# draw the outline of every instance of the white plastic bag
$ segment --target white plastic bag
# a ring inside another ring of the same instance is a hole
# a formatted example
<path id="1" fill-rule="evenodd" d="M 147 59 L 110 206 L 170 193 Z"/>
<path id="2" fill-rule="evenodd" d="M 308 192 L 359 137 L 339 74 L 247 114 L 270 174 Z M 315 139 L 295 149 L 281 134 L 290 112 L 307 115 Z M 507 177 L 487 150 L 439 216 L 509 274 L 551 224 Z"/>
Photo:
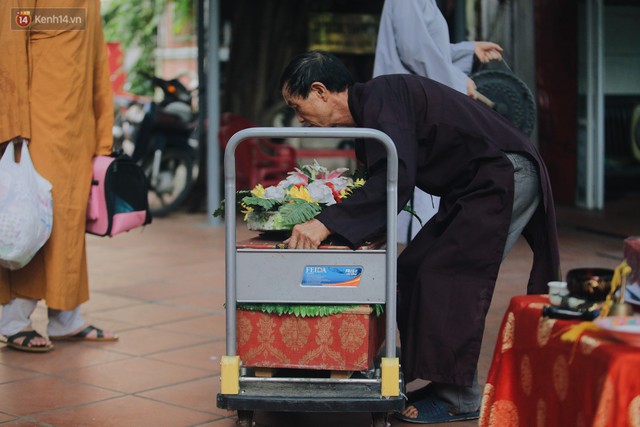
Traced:
<path id="1" fill-rule="evenodd" d="M 22 144 L 21 159 L 19 163 L 15 162 L 14 149 L 14 143 L 9 143 L 4 154 L 0 160 L 0 266 L 14 270 L 21 268 L 26 265 L 46 242 L 50 236 L 52 225 L 52 208 L 51 183 L 38 174 L 34 167 L 25 140 Z"/>

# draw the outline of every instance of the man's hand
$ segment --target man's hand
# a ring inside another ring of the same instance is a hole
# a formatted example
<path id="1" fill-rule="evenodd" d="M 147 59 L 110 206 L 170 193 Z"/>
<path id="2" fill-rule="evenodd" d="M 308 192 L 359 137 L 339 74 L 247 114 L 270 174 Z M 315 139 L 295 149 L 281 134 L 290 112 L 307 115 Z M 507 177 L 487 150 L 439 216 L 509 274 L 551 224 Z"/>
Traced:
<path id="1" fill-rule="evenodd" d="M 315 219 L 312 219 L 304 223 L 294 226 L 291 237 L 283 242 L 287 244 L 289 249 L 317 249 L 323 240 L 325 240 L 332 232 L 319 221 Z"/>
<path id="2" fill-rule="evenodd" d="M 483 41 L 479 41 L 475 43 L 474 53 L 482 63 L 486 63 L 493 60 L 501 60 L 503 48 L 499 45 L 495 43 L 491 42 Z"/>

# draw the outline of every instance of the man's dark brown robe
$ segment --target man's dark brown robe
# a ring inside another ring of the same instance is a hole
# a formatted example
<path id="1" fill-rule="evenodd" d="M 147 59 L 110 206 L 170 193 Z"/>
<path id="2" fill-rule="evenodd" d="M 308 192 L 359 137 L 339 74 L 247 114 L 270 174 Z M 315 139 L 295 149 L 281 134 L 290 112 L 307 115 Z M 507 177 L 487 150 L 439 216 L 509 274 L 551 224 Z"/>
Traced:
<path id="1" fill-rule="evenodd" d="M 429 79 L 413 75 L 387 75 L 350 87 L 348 96 L 349 108 L 357 126 L 381 130 L 390 136 L 397 148 L 399 160 L 398 207 L 404 206 L 409 199 L 414 185 L 427 192 L 441 197 L 439 211 L 421 230 L 398 258 L 398 323 L 402 348 L 401 364 L 406 382 L 419 379 L 470 386 L 478 360 L 486 315 L 489 308 L 503 254 L 511 218 L 514 188 L 513 165 L 503 152 L 515 152 L 527 156 L 538 165 L 543 200 L 523 233 L 534 253 L 533 264 L 527 289 L 528 293 L 546 293 L 546 283 L 559 277 L 559 259 L 554 207 L 547 171 L 538 152 L 528 138 L 498 114 L 481 103 Z M 332 231 L 346 238 L 354 247 L 383 230 L 386 224 L 386 151 L 379 141 L 357 141 L 358 152 L 366 162 L 369 176 L 365 185 L 342 203 L 328 208 L 316 217 Z"/>

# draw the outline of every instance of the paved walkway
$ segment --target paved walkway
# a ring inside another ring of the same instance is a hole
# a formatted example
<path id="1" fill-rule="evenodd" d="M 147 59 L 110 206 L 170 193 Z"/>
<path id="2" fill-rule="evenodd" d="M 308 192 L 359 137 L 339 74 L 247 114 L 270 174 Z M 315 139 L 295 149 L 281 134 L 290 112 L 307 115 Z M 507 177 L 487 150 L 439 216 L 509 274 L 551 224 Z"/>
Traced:
<path id="1" fill-rule="evenodd" d="M 224 229 L 208 226 L 206 216 L 199 214 L 179 214 L 165 219 L 157 219 L 148 227 L 110 239 L 88 236 L 91 289 L 91 301 L 83 306 L 85 319 L 99 327 L 116 331 L 121 339 L 115 343 L 56 343 L 55 351 L 45 354 L 29 354 L 5 348 L 0 348 L 0 426 L 80 426 L 113 427 L 201 426 L 222 427 L 235 425 L 235 413 L 216 408 L 215 398 L 219 388 L 219 357 L 225 353 L 224 282 Z M 501 318 L 512 295 L 524 293 L 531 259 L 525 243 L 520 241 L 503 265 L 488 320 L 479 368 L 480 380 L 484 384 Z M 560 226 L 563 271 L 576 267 L 615 267 L 622 259 L 622 238 Z M 369 426 L 369 416 L 364 414 L 276 414 L 258 413 L 258 426 Z M 40 331 L 46 331 L 45 307 L 41 304 L 34 315 L 34 326 Z M 392 426 L 409 425 L 392 420 Z M 467 422 L 454 425 L 471 426 L 476 422 Z"/>

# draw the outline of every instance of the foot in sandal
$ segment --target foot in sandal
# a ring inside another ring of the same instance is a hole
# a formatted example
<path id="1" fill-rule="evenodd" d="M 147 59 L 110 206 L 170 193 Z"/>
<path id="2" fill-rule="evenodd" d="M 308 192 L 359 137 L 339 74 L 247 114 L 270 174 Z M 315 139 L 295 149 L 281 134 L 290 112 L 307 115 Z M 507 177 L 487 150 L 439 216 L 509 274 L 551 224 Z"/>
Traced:
<path id="1" fill-rule="evenodd" d="M 16 350 L 28 352 L 35 352 L 39 353 L 48 352 L 54 349 L 54 347 L 50 340 L 44 337 L 34 330 L 30 329 L 8 336 L 3 341 L 8 347 Z"/>
<path id="2" fill-rule="evenodd" d="M 119 337 L 112 333 L 93 326 L 92 324 L 81 328 L 67 335 L 59 336 L 52 336 L 49 338 L 53 341 L 106 341 L 104 342 L 113 341 L 117 341 Z"/>
<path id="3" fill-rule="evenodd" d="M 471 420 L 479 418 L 480 410 L 473 411 L 468 413 L 454 414 L 447 410 L 444 403 L 434 396 L 430 396 L 417 401 L 407 408 L 401 413 L 394 414 L 399 420 L 410 423 L 423 424 L 429 424 L 451 422 L 467 420 Z"/>

